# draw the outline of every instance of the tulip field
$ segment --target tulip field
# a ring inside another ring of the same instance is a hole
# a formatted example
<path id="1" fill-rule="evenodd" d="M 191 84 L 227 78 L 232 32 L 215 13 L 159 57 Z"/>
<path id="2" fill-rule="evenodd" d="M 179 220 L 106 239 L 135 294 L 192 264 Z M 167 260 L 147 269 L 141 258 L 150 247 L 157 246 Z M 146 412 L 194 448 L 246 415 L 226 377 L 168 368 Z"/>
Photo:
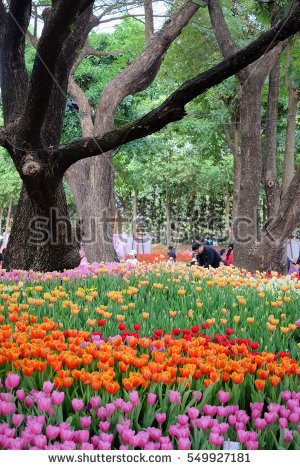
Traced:
<path id="1" fill-rule="evenodd" d="M 296 275 L 281 277 L 275 273 L 261 273 L 251 274 L 233 267 L 210 269 L 187 267 L 184 260 L 169 266 L 159 255 L 150 261 L 144 260 L 135 270 L 125 263 L 82 265 L 76 269 L 62 273 L 9 272 L 0 271 L 0 449 L 25 449 L 70 450 L 76 449 L 215 450 L 233 442 L 239 444 L 239 449 L 300 449 L 300 278 Z"/>

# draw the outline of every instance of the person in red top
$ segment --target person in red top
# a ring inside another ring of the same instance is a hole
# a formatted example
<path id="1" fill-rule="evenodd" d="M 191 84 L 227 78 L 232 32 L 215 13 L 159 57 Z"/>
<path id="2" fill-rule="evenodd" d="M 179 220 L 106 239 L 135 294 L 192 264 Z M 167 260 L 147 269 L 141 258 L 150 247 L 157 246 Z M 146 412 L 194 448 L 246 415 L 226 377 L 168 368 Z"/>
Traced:
<path id="1" fill-rule="evenodd" d="M 233 259 L 233 243 L 230 243 L 228 246 L 228 250 L 226 256 L 227 267 L 228 265 L 229 267 L 232 263 Z"/>

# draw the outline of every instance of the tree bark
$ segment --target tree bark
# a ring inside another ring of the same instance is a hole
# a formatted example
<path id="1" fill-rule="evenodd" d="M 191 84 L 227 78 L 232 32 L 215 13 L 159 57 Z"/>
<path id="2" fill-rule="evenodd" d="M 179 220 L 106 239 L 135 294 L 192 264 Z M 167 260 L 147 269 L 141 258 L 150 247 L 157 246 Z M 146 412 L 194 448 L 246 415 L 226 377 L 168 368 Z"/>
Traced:
<path id="1" fill-rule="evenodd" d="M 172 219 L 171 212 L 171 206 L 170 193 L 168 187 L 166 190 L 166 236 L 167 246 L 173 245 L 172 244 L 171 224 Z"/>
<path id="2" fill-rule="evenodd" d="M 138 191 L 136 190 L 134 191 L 133 204 L 132 223 L 132 233 L 133 237 L 136 237 L 137 235 L 137 229 L 138 221 L 137 223 L 138 212 L 137 208 L 138 202 Z"/>
<path id="3" fill-rule="evenodd" d="M 226 181 L 225 186 L 223 186 L 223 193 L 225 208 L 225 221 L 226 237 L 228 241 L 230 238 L 230 203 L 229 199 L 228 182 L 227 183 Z"/>
<path id="4" fill-rule="evenodd" d="M 12 209 L 12 202 L 13 204 L 12 194 L 9 201 L 8 211 L 6 219 L 5 235 L 6 237 L 9 231 L 11 217 Z"/>
<path id="5" fill-rule="evenodd" d="M 264 151 L 264 162 L 263 169 L 268 219 L 274 217 L 277 213 L 280 202 L 280 185 L 277 177 L 276 156 L 276 151 L 277 145 L 276 143 L 277 135 L 278 100 L 279 96 L 280 66 L 280 59 L 278 59 L 271 71 L 269 77 L 269 87 L 266 120 Z"/>
<path id="6" fill-rule="evenodd" d="M 4 207 L 2 204 L 0 207 L 0 235 L 2 235 L 2 219 L 3 215 Z M 2 245 L 2 242 L 1 243 Z"/>
<path id="7" fill-rule="evenodd" d="M 299 94 L 298 90 L 294 87 L 294 83 L 289 81 L 288 72 L 290 64 L 290 43 L 287 48 L 286 55 L 285 77 L 286 85 L 288 92 L 288 102 L 287 119 L 286 132 L 285 145 L 284 166 L 283 170 L 282 191 L 282 195 L 284 195 L 288 189 L 289 185 L 293 178 L 295 166 L 295 138 L 296 128 L 297 110 L 299 98 Z"/>

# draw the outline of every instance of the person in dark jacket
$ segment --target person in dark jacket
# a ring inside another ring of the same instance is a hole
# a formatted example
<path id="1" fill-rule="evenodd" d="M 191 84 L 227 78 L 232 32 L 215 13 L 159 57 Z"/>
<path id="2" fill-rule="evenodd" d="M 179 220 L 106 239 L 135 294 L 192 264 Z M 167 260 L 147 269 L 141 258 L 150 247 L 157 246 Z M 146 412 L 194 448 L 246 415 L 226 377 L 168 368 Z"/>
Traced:
<path id="1" fill-rule="evenodd" d="M 168 248 L 169 248 L 169 250 L 167 254 L 168 258 L 168 263 L 174 264 L 176 261 L 176 253 L 174 247 L 170 245 Z"/>
<path id="2" fill-rule="evenodd" d="M 216 268 L 224 264 L 221 256 L 220 255 L 213 247 L 205 245 L 201 245 L 200 243 L 194 243 L 191 249 L 197 253 L 197 259 L 199 266 L 201 266 L 205 268 L 211 267 Z"/>

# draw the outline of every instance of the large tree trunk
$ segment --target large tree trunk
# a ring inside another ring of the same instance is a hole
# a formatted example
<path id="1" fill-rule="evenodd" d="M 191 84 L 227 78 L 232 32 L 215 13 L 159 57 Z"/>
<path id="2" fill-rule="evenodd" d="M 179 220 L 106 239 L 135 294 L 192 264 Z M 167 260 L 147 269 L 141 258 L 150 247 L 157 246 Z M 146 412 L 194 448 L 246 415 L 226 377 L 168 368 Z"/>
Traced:
<path id="1" fill-rule="evenodd" d="M 241 147 L 242 170 L 238 211 L 238 216 L 234 223 L 234 238 L 235 242 L 234 259 L 234 264 L 249 270 L 252 265 L 250 252 L 252 247 L 257 240 L 258 232 L 258 228 L 259 192 L 260 186 L 262 165 L 261 156 L 261 139 L 260 135 L 261 123 L 261 84 L 256 80 L 249 79 L 242 88 L 241 120 L 242 124 Z"/>
<path id="2" fill-rule="evenodd" d="M 61 271 L 78 266 L 80 262 L 79 249 L 80 240 L 79 234 L 74 231 L 69 220 L 65 195 L 63 185 L 61 179 L 52 180 L 43 184 L 44 193 L 42 197 L 29 196 L 25 186 L 23 185 L 10 236 L 7 248 L 5 255 L 4 266 L 7 270 L 18 269 L 28 270 L 31 269 L 42 272 L 56 270 Z M 36 195 L 40 192 L 37 189 Z"/>
<path id="3" fill-rule="evenodd" d="M 82 210 L 82 217 L 84 232 L 83 242 L 85 246 L 85 252 L 87 257 L 90 262 L 110 261 L 116 261 L 117 259 L 113 244 L 113 221 L 110 216 L 110 205 L 113 194 L 113 171 L 111 157 L 109 153 L 93 158 L 89 168 L 90 173 Z"/>

